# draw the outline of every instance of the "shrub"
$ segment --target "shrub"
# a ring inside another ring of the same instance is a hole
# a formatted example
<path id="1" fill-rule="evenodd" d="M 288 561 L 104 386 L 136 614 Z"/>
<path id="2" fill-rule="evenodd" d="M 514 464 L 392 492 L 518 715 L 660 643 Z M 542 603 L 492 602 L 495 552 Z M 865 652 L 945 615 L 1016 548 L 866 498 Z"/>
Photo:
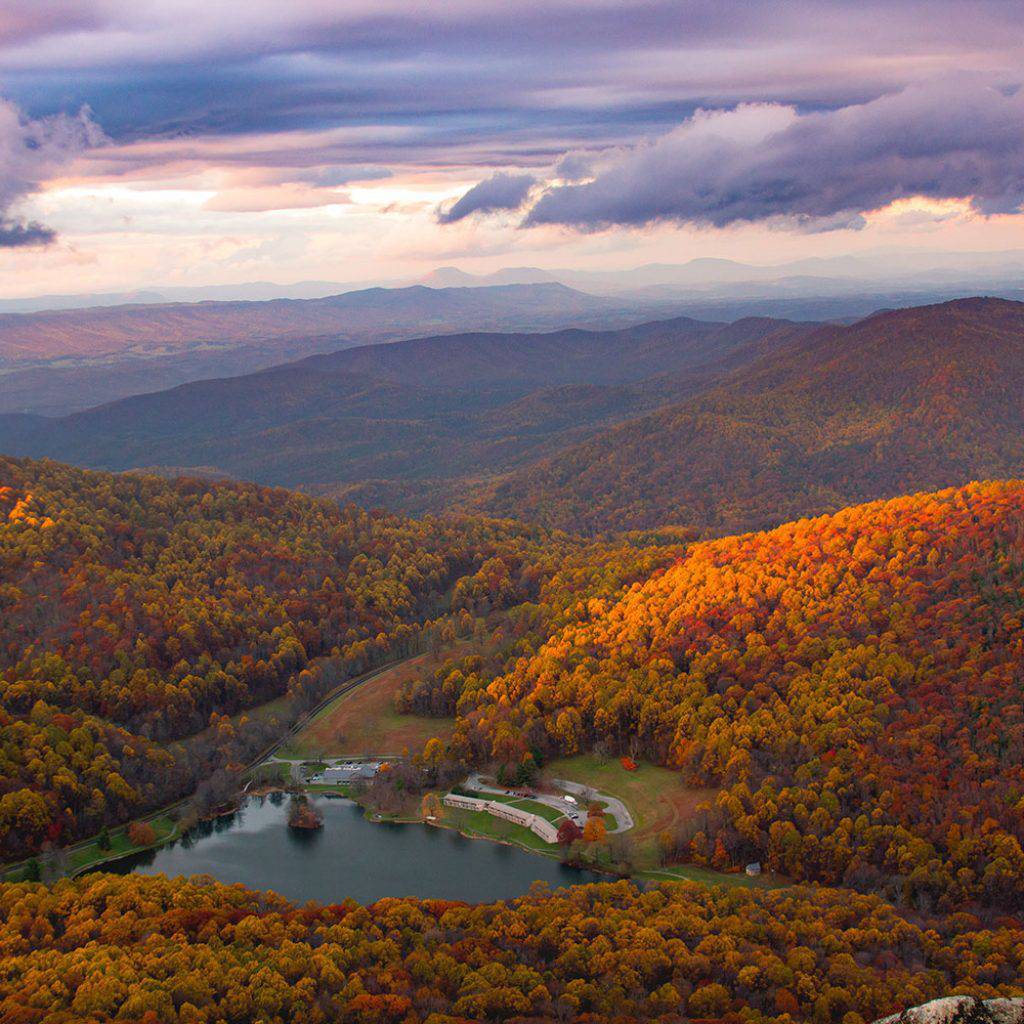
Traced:
<path id="1" fill-rule="evenodd" d="M 152 825 L 147 822 L 132 822 L 128 828 L 128 836 L 133 845 L 143 847 L 150 846 L 154 844 L 157 838 L 156 833 Z"/>

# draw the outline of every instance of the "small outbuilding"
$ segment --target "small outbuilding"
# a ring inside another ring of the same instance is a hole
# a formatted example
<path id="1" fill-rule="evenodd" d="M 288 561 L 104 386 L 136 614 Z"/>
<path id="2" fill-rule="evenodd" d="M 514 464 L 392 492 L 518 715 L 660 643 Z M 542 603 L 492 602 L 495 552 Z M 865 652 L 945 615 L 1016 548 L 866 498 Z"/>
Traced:
<path id="1" fill-rule="evenodd" d="M 746 875 L 751 876 L 759 876 L 762 872 L 762 868 L 760 862 L 751 862 L 746 865 L 745 870 Z"/>

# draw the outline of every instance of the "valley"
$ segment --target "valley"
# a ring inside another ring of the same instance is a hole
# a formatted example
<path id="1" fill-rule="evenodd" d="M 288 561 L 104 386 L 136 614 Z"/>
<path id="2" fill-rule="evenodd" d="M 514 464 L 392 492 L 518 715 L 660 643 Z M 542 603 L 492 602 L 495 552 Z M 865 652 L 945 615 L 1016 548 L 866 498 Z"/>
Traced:
<path id="1" fill-rule="evenodd" d="M 421 654 L 384 671 L 373 680 L 329 704 L 313 717 L 303 729 L 278 751 L 279 757 L 295 760 L 317 761 L 326 758 L 360 758 L 401 756 L 403 752 L 422 750 L 427 741 L 435 736 L 446 743 L 450 738 L 455 722 L 441 719 L 426 719 L 412 715 L 402 715 L 394 711 L 395 696 L 401 686 L 422 674 L 432 672 L 457 651 L 468 653 L 469 645 L 433 653 Z"/>
<path id="2" fill-rule="evenodd" d="M 7 547 L 9 636 L 32 620 L 51 623 L 7 670 L 5 736 L 20 737 L 27 755 L 8 745 L 6 773 L 25 782 L 0 800 L 9 860 L 41 854 L 55 832 L 74 840 L 165 806 L 194 790 L 184 825 L 223 804 L 246 777 L 243 766 L 271 741 L 275 764 L 355 757 L 390 761 L 359 798 L 374 814 L 422 818 L 428 795 L 449 793 L 475 765 L 489 765 L 498 785 L 542 792 L 566 779 L 622 799 L 635 825 L 626 845 L 567 847 L 566 856 L 632 873 L 681 864 L 734 873 L 753 861 L 784 876 L 877 889 L 913 904 L 951 906 L 1018 899 L 1020 822 L 1013 805 L 1019 775 L 1017 706 L 1000 685 L 1012 665 L 1019 564 L 1003 545 L 1017 543 L 1022 488 L 1015 483 L 977 485 L 861 506 L 761 533 L 680 546 L 654 536 L 598 542 L 485 519 L 411 520 L 338 510 L 328 502 L 241 485 L 85 473 L 51 464 L 8 462 Z M 119 802 L 99 811 L 89 789 L 69 790 L 64 809 L 50 801 L 85 750 L 124 780 Z M 64 580 L 65 610 L 40 616 L 38 574 L 26 557 L 43 544 L 51 574 Z M 99 561 L 74 539 L 133 520 L 137 524 Z M 54 782 L 40 784 L 31 750 L 62 732 L 65 766 L 49 758 Z M 107 643 L 108 622 L 137 623 L 167 648 Z M 195 624 L 168 632 L 153 625 L 185 616 L 194 592 L 213 602 Z M 181 644 L 190 633 L 204 644 L 205 675 L 184 669 Z M 901 795 L 886 814 L 860 822 L 858 806 L 877 806 L 885 791 Z M 917 710 L 924 700 L 946 740 L 937 748 Z M 389 624 L 370 647 L 356 616 Z M 969 841 L 948 838 L 971 819 L 989 823 Z M 95 671 L 126 684 L 121 696 L 90 681 Z M 964 710 L 983 695 L 987 713 L 969 726 Z M 966 603 L 962 579 L 987 581 Z M 242 631 L 257 608 L 265 623 L 259 632 Z M 218 552 L 219 578 L 209 577 L 206 552 Z M 957 642 L 933 624 L 957 621 Z M 164 693 L 155 716 L 149 695 L 158 684 Z M 72 584 L 84 575 L 94 581 L 87 593 Z M 207 779 L 187 773 L 200 757 Z M 75 682 L 55 687 L 58 670 Z M 686 622 L 684 647 L 673 623 Z M 104 650 L 120 670 L 96 660 Z M 373 672 L 374 660 L 399 663 Z"/>
<path id="3" fill-rule="evenodd" d="M 429 3 L 298 0 L 5 0 L 0 9 L 0 1024 L 1024 1024 L 1024 38 L 1018 6 L 1001 0 L 719 0 L 451 0 Z"/>

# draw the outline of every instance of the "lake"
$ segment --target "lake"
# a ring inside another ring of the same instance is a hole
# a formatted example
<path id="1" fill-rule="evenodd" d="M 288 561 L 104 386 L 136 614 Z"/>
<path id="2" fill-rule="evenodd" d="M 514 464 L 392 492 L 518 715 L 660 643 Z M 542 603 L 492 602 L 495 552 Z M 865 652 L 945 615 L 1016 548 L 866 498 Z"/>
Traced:
<path id="1" fill-rule="evenodd" d="M 544 881 L 555 887 L 608 879 L 597 874 L 560 865 L 559 861 L 488 841 L 468 839 L 451 830 L 415 824 L 384 824 L 367 821 L 361 808 L 349 800 L 317 798 L 313 801 L 325 816 L 322 830 L 300 831 L 287 827 L 287 800 L 283 794 L 248 798 L 237 812 L 201 823 L 184 837 L 156 850 L 141 852 L 100 868 L 110 871 L 176 875 L 208 874 L 225 883 L 242 883 L 255 889 L 269 889 L 297 901 L 337 902 L 349 896 L 364 904 L 392 895 L 484 902 L 525 895 L 534 881 Z"/>

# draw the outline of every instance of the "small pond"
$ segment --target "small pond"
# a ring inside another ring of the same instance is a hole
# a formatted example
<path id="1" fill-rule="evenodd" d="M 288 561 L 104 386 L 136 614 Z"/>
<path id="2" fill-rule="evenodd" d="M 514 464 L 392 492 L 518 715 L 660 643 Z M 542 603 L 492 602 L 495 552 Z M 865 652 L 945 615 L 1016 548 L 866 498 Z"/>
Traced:
<path id="1" fill-rule="evenodd" d="M 367 821 L 360 806 L 346 799 L 316 798 L 314 802 L 324 815 L 324 827 L 317 831 L 297 831 L 287 826 L 287 798 L 281 793 L 248 798 L 235 813 L 202 823 L 180 839 L 161 848 L 132 855 L 101 869 L 128 873 L 179 875 L 208 874 L 226 883 L 242 883 L 256 889 L 269 889 L 297 901 L 337 902 L 349 896 L 364 904 L 389 896 L 409 896 L 482 902 L 512 898 L 526 893 L 534 881 L 545 881 L 553 887 L 603 880 L 598 874 L 560 865 L 559 861 L 492 842 L 468 839 L 453 831 L 416 824 L 384 824 Z"/>

